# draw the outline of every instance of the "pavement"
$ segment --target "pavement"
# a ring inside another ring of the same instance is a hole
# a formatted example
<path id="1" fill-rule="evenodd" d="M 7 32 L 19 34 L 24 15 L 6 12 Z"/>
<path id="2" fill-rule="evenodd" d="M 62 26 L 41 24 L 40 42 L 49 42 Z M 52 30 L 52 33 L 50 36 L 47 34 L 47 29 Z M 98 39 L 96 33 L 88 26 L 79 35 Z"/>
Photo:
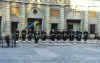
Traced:
<path id="1" fill-rule="evenodd" d="M 10 48 L 1 48 L 0 46 L 0 63 L 100 63 L 100 44 L 98 40 L 94 40 L 92 44 L 90 43 L 91 44 L 84 43 L 86 44 L 82 43 L 78 43 L 74 41 L 72 43 L 68 42 L 68 43 L 63 42 L 61 44 L 63 44 L 63 43 L 67 45 L 60 45 L 60 43 L 59 44 L 58 46 L 56 43 L 50 42 L 53 44 L 49 45 L 46 45 L 50 43 L 45 43 L 48 41 L 44 41 L 42 44 L 41 40 L 39 44 L 34 44 L 33 40 L 32 42 L 21 42 L 23 41 L 17 42 L 17 46 L 14 48 L 8 47 Z M 61 42 L 62 41 L 55 41 L 57 42 Z M 91 42 L 90 40 L 86 41 L 89 42 L 89 41 Z M 76 43 L 73 43 L 74 42 Z"/>

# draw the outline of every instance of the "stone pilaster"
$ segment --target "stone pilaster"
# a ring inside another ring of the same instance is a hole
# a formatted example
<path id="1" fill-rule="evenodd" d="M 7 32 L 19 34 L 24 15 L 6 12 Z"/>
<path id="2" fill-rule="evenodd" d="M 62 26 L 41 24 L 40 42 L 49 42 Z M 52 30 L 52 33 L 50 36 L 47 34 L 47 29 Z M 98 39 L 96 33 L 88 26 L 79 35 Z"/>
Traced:
<path id="1" fill-rule="evenodd" d="M 64 6 L 61 6 L 60 9 L 60 18 L 58 26 L 58 29 L 62 30 L 60 31 L 64 30 L 64 20 L 65 22 L 64 15 Z"/>
<path id="2" fill-rule="evenodd" d="M 10 2 L 5 2 L 5 27 L 6 25 L 5 30 L 5 34 L 7 34 L 11 35 L 11 26 L 10 13 Z"/>
<path id="3" fill-rule="evenodd" d="M 84 14 L 85 16 L 84 11 L 80 11 L 81 20 L 80 27 L 80 31 L 82 31 L 83 33 L 84 29 Z"/>
<path id="4" fill-rule="evenodd" d="M 96 17 L 97 22 L 96 27 L 96 31 L 99 37 L 100 37 L 100 12 L 97 12 Z"/>
<path id="5" fill-rule="evenodd" d="M 22 10 L 18 12 L 20 13 L 19 16 L 20 14 L 20 19 L 19 23 L 20 23 L 18 28 L 20 31 L 24 29 L 26 25 L 25 14 L 25 4 L 21 4 L 20 9 Z"/>
<path id="6" fill-rule="evenodd" d="M 88 11 L 85 11 L 84 14 L 84 31 L 88 31 Z"/>
<path id="7" fill-rule="evenodd" d="M 100 36 L 100 21 L 98 21 L 97 24 L 97 31 L 99 38 Z"/>
<path id="8" fill-rule="evenodd" d="M 45 15 L 46 13 L 45 18 L 45 25 L 44 25 L 46 29 L 47 34 L 49 34 L 50 30 L 50 26 L 49 22 L 50 18 L 50 8 L 48 4 L 46 7 L 46 11 Z"/>

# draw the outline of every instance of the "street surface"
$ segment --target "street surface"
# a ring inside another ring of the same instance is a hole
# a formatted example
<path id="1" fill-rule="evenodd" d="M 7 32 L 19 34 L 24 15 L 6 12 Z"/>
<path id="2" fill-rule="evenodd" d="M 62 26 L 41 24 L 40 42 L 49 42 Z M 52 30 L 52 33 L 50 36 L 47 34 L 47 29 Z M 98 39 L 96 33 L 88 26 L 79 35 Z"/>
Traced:
<path id="1" fill-rule="evenodd" d="M 57 46 L 57 43 L 52 43 L 51 45 L 47 45 L 49 44 L 44 42 L 46 42 L 45 40 L 43 43 L 35 44 L 32 42 L 21 42 L 23 41 L 17 42 L 17 46 L 14 48 L 8 47 L 10 48 L 4 47 L 5 48 L 0 47 L 0 63 L 100 63 L 100 45 L 99 40 L 98 42 L 97 40 L 93 43 L 85 44 L 87 43 L 72 43 L 75 42 L 74 40 L 71 44 L 70 42 L 66 43 L 62 43 L 60 47 L 60 42 Z M 99 43 L 94 43 L 97 42 Z"/>

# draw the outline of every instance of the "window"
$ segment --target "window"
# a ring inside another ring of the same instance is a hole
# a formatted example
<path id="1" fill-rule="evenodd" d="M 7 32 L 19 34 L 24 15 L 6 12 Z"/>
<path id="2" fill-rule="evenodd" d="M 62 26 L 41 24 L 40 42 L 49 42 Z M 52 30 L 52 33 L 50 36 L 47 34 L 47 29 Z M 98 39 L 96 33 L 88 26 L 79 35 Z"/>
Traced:
<path id="1" fill-rule="evenodd" d="M 12 7 L 11 10 L 11 15 L 15 16 L 19 16 L 19 8 L 17 7 Z"/>
<path id="2" fill-rule="evenodd" d="M 95 18 L 96 16 L 96 11 L 90 11 L 88 12 L 89 16 L 87 17 L 91 18 Z"/>
<path id="3" fill-rule="evenodd" d="M 73 16 L 76 16 L 77 14 L 77 13 L 76 9 L 72 9 Z"/>
<path id="4" fill-rule="evenodd" d="M 93 34 L 95 33 L 95 24 L 90 24 L 90 33 Z"/>
<path id="5" fill-rule="evenodd" d="M 59 10 L 52 10 L 50 11 L 51 15 L 52 16 L 59 16 Z"/>

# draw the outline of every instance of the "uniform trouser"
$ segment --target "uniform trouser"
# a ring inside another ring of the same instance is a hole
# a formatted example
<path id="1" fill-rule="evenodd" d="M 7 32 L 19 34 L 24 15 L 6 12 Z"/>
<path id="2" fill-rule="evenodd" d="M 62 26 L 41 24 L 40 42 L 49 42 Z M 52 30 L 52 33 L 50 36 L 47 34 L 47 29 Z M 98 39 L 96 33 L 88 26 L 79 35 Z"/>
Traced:
<path id="1" fill-rule="evenodd" d="M 38 38 L 34 32 L 34 37 L 36 45 L 38 43 L 39 37 Z"/>
<path id="2" fill-rule="evenodd" d="M 46 40 L 46 36 L 42 36 L 41 38 L 43 41 Z"/>
<path id="3" fill-rule="evenodd" d="M 31 41 L 32 37 L 30 36 L 28 36 L 28 40 Z"/>
<path id="4" fill-rule="evenodd" d="M 0 40 L 0 44 L 2 47 L 3 49 L 3 40 Z"/>
<path id="5" fill-rule="evenodd" d="M 88 36 L 84 36 L 83 39 L 86 41 L 88 38 Z"/>
<path id="6" fill-rule="evenodd" d="M 62 38 L 59 36 L 57 36 L 57 40 L 60 40 Z"/>
<path id="7" fill-rule="evenodd" d="M 39 37 L 35 37 L 35 43 L 38 43 Z"/>
<path id="8" fill-rule="evenodd" d="M 20 37 L 16 36 L 16 40 L 20 39 L 18 38 Z"/>
<path id="9" fill-rule="evenodd" d="M 16 43 L 17 39 L 13 39 L 12 42 L 12 47 L 16 47 Z"/>
<path id="10" fill-rule="evenodd" d="M 72 42 L 74 40 L 74 36 L 70 36 L 69 40 L 70 39 Z"/>
<path id="11" fill-rule="evenodd" d="M 25 41 L 26 37 L 27 36 L 22 36 L 22 40 Z"/>
<path id="12" fill-rule="evenodd" d="M 7 45 L 9 48 L 10 44 L 10 41 L 8 40 L 6 40 Z"/>
<path id="13" fill-rule="evenodd" d="M 67 40 L 66 36 L 63 36 L 63 40 Z"/>

